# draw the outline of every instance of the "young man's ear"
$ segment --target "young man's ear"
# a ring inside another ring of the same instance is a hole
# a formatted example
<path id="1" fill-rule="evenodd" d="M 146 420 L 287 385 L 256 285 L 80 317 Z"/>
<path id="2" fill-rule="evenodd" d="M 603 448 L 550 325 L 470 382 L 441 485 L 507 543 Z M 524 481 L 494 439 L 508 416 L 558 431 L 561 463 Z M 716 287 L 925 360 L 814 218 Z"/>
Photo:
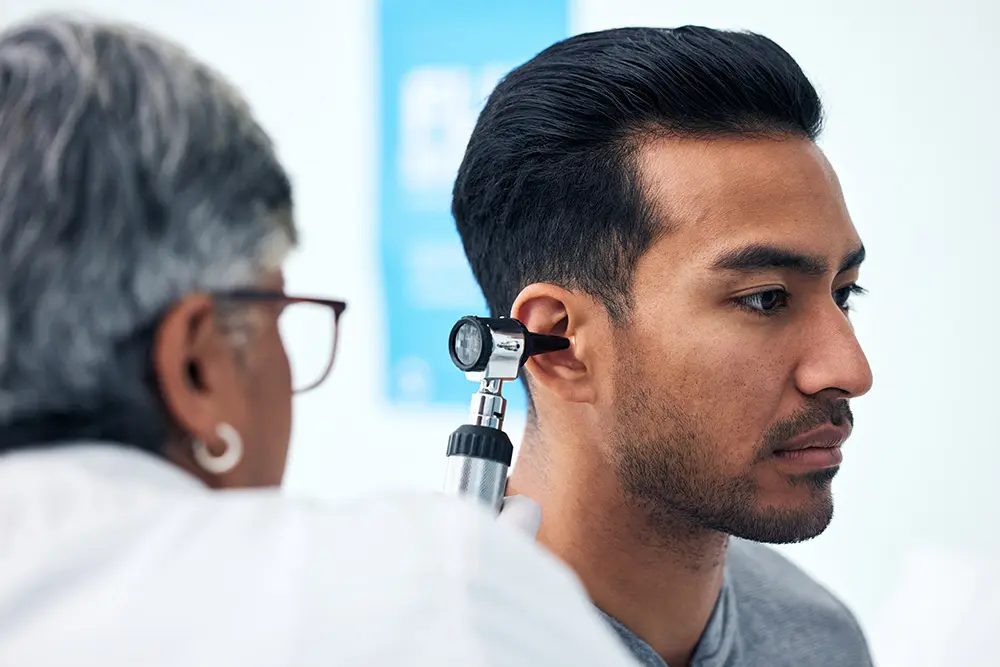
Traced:
<path id="1" fill-rule="evenodd" d="M 592 373 L 589 365 L 587 340 L 591 321 L 589 317 L 590 301 L 568 290 L 547 283 L 535 283 L 523 289 L 512 306 L 511 316 L 521 322 L 532 333 L 561 336 L 569 339 L 572 345 L 566 350 L 538 355 L 529 359 L 525 367 L 530 376 L 533 393 L 541 389 L 565 401 L 580 403 L 594 402 L 596 396 Z"/>

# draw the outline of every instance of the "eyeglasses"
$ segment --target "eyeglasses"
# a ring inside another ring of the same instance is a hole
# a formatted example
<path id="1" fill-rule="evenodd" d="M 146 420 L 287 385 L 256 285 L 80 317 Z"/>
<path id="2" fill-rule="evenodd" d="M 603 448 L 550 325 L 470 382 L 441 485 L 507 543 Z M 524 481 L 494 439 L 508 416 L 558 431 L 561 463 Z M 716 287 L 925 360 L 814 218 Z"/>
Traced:
<path id="1" fill-rule="evenodd" d="M 334 364 L 339 333 L 339 320 L 346 307 L 346 303 L 342 301 L 315 298 L 290 296 L 280 292 L 245 290 L 237 290 L 212 294 L 219 299 L 238 302 L 267 302 L 279 304 L 281 309 L 278 319 L 279 330 L 291 371 L 293 393 L 304 393 L 319 386 L 329 375 Z"/>

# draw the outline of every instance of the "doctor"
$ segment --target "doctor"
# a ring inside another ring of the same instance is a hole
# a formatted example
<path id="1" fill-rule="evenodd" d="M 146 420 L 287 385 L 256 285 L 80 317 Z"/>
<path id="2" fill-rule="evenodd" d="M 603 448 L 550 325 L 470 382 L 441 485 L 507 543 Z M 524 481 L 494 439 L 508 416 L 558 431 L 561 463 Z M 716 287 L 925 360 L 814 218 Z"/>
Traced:
<path id="1" fill-rule="evenodd" d="M 296 242 L 290 185 L 269 141 L 234 88 L 180 49 L 135 29 L 106 23 L 50 18 L 11 28 L 0 39 L 0 662 L 20 667 L 256 665 L 612 666 L 632 663 L 596 615 L 574 575 L 524 536 L 460 501 L 436 496 L 402 497 L 334 508 L 292 502 L 279 495 L 290 433 L 292 393 L 316 387 L 332 366 L 343 302 L 287 294 L 281 264 Z M 282 329 L 294 318 L 309 319 L 317 334 L 306 351 L 290 349 Z M 535 506 L 509 507 L 502 519 L 533 532 L 539 523 Z"/>

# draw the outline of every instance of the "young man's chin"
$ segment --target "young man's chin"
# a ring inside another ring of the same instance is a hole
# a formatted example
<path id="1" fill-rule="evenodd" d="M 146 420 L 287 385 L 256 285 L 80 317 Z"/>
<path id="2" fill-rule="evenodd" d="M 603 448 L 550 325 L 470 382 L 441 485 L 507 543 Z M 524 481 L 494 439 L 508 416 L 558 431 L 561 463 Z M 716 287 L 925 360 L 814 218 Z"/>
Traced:
<path id="1" fill-rule="evenodd" d="M 796 488 L 791 486 L 783 493 L 781 498 L 772 497 L 769 502 L 758 503 L 758 509 L 750 516 L 745 516 L 743 521 L 733 522 L 728 532 L 733 536 L 757 542 L 776 544 L 785 544 L 801 542 L 814 538 L 823 533 L 829 525 L 833 516 L 833 503 L 827 479 L 825 491 L 806 487 Z"/>

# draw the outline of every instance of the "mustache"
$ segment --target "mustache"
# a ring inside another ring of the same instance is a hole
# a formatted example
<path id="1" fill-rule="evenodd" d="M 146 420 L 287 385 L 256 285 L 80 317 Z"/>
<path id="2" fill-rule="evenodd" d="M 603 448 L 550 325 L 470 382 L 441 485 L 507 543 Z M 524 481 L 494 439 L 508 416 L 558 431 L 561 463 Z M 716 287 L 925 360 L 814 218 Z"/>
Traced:
<path id="1" fill-rule="evenodd" d="M 853 426 L 854 418 L 847 399 L 837 399 L 832 401 L 812 402 L 800 411 L 788 418 L 775 423 L 766 431 L 762 440 L 761 454 L 765 456 L 769 455 L 778 449 L 786 441 L 796 436 L 827 424 L 839 426 L 845 423 Z"/>

